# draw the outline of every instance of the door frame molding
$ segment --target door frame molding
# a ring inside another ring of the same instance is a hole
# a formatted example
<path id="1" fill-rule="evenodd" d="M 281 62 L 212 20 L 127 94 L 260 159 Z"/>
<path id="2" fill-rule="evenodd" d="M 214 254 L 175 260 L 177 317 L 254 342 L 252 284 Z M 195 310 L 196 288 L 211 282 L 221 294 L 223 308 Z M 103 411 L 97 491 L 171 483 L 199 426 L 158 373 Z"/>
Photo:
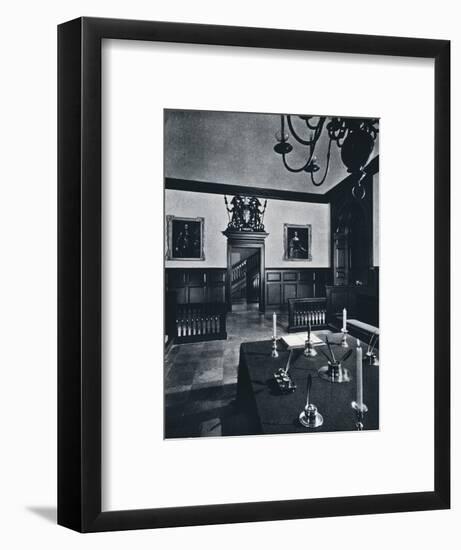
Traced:
<path id="1" fill-rule="evenodd" d="M 232 280 L 231 276 L 232 266 L 231 256 L 233 248 L 248 248 L 259 249 L 260 257 L 260 278 L 259 301 L 259 312 L 265 313 L 265 239 L 269 234 L 265 232 L 234 232 L 226 230 L 222 232 L 227 238 L 227 259 L 226 282 L 226 302 L 228 311 L 232 311 L 232 298 L 231 294 Z"/>

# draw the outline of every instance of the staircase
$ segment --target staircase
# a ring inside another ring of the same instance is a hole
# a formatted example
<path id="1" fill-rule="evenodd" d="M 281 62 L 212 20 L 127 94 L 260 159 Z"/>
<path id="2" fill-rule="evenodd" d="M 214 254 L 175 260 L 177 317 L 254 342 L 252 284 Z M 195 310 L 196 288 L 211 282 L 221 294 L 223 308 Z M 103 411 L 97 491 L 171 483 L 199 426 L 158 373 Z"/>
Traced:
<path id="1" fill-rule="evenodd" d="M 260 276 L 259 253 L 258 251 L 247 258 L 240 261 L 232 266 L 231 285 L 231 291 L 232 303 L 254 302 L 258 302 L 259 298 Z"/>

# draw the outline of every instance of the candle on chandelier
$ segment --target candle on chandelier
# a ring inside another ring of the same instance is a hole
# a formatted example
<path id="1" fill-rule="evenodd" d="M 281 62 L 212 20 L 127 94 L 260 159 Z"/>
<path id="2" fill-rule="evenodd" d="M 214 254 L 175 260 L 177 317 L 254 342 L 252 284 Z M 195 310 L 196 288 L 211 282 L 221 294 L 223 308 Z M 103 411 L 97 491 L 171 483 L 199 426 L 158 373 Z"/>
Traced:
<path id="1" fill-rule="evenodd" d="M 357 338 L 356 361 L 356 365 L 357 387 L 357 395 L 356 402 L 360 410 L 363 406 L 363 383 L 362 360 L 362 349 L 359 341 Z"/>

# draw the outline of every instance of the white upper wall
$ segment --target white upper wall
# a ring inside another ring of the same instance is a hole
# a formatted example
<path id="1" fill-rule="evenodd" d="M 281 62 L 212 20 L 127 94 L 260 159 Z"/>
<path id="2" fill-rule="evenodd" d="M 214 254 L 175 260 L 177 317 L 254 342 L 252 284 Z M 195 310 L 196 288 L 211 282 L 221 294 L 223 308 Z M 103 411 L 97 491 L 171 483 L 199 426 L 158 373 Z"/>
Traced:
<path id="1" fill-rule="evenodd" d="M 296 268 L 307 267 L 330 267 L 330 204 L 295 202 L 269 199 L 264 220 L 265 227 L 269 235 L 266 239 L 266 267 L 292 267 Z M 227 239 L 222 233 L 227 227 L 228 219 L 224 203 L 223 195 L 173 190 L 166 189 L 165 194 L 165 215 L 172 215 L 180 217 L 201 217 L 205 218 L 204 233 L 204 243 L 205 261 L 166 261 L 166 267 L 212 267 L 225 268 L 227 264 Z M 283 261 L 284 248 L 283 243 L 283 223 L 298 224 L 312 224 L 312 261 Z"/>

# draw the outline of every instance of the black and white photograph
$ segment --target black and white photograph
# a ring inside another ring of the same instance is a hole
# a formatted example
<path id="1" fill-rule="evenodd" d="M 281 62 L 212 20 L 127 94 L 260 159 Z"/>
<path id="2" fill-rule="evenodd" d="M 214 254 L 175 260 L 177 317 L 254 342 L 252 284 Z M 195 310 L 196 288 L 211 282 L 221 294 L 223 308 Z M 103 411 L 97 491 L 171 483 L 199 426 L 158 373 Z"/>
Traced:
<path id="1" fill-rule="evenodd" d="M 461 84 L 459 10 L 456 2 L 379 2 L 334 0 L 312 3 L 188 1 L 26 1 L 4 3 L 1 35 L 5 84 L 0 89 L 4 143 L 2 161 L 2 349 L 1 548 L 63 550 L 137 549 L 244 550 L 255 543 L 264 550 L 279 550 L 287 546 L 348 550 L 399 550 L 409 539 L 417 550 L 453 550 L 459 547 L 461 476 L 451 475 L 461 456 L 460 406 L 459 284 L 461 217 L 461 192 L 451 184 L 451 171 L 461 173 L 455 152 L 461 149 L 459 94 L 451 95 L 451 86 Z"/>
<path id="2" fill-rule="evenodd" d="M 165 265 L 164 439 L 379 430 L 380 371 L 379 288 L 379 118 L 277 113 L 257 113 L 166 109 L 164 113 L 165 221 L 166 260 Z"/>

